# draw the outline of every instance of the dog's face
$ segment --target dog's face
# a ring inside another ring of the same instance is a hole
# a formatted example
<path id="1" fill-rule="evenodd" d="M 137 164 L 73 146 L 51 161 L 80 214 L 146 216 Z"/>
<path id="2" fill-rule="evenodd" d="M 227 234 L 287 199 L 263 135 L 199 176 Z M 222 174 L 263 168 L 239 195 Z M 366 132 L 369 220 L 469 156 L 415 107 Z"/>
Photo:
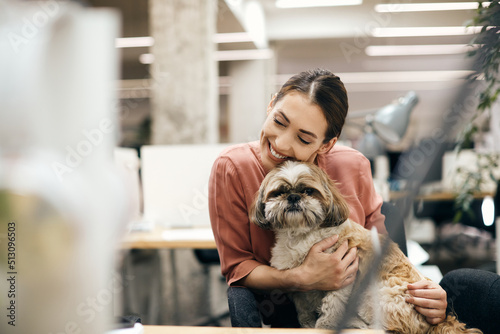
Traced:
<path id="1" fill-rule="evenodd" d="M 290 229 L 297 231 L 307 231 L 315 228 L 330 227 L 340 225 L 348 218 L 349 212 L 347 204 L 333 182 L 323 170 L 313 164 L 300 162 L 288 161 L 270 171 L 260 186 L 250 212 L 250 220 L 262 228 L 271 230 Z"/>

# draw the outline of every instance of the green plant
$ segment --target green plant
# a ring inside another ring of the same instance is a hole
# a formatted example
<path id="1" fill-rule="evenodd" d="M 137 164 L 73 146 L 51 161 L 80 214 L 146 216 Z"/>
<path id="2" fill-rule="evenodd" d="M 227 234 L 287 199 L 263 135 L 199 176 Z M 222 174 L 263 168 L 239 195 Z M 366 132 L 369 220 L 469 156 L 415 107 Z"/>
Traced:
<path id="1" fill-rule="evenodd" d="M 474 195 L 481 192 L 485 184 L 490 180 L 496 183 L 498 176 L 494 174 L 494 170 L 499 167 L 500 153 L 477 153 L 476 165 L 468 167 L 458 167 L 456 171 L 456 177 L 462 179 L 463 179 L 463 184 L 459 186 L 455 200 L 455 205 L 456 213 L 453 220 L 456 222 L 460 221 L 465 213 L 471 218 L 474 219 L 474 214 L 471 208 L 472 201 L 474 200 Z"/>
<path id="2" fill-rule="evenodd" d="M 476 61 L 476 71 L 470 78 L 481 83 L 478 103 L 475 111 L 457 138 L 456 151 L 458 155 L 463 148 L 470 147 L 474 137 L 482 131 L 479 122 L 489 121 L 494 103 L 498 100 L 500 92 L 499 72 L 500 60 L 500 7 L 499 0 L 493 0 L 486 8 L 480 1 L 476 14 L 466 26 L 482 26 L 481 31 L 469 42 L 475 48 L 468 53 L 468 57 L 474 57 Z M 470 205 L 473 199 L 473 195 L 480 190 L 480 185 L 486 183 L 484 171 L 490 171 L 489 177 L 496 181 L 495 176 L 490 172 L 498 166 L 498 154 L 482 154 L 478 156 L 476 169 L 472 170 L 460 168 L 456 172 L 464 177 L 464 182 L 456 197 L 455 204 L 457 211 L 455 221 L 460 220 L 464 212 L 471 214 Z"/>

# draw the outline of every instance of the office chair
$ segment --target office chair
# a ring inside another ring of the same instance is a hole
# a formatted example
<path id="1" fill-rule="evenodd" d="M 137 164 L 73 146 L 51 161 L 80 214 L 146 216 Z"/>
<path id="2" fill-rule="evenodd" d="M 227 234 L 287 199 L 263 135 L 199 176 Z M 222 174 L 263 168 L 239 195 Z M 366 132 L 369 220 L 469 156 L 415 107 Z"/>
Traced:
<path id="1" fill-rule="evenodd" d="M 232 327 L 262 327 L 262 321 L 266 324 L 270 324 L 274 327 L 300 327 L 297 318 L 296 312 L 292 302 L 286 297 L 286 293 L 277 291 L 272 291 L 271 295 L 257 295 L 247 288 L 241 287 L 229 287 L 227 292 L 230 317 Z M 383 202 L 381 209 L 382 214 L 386 217 L 385 224 L 389 235 L 392 240 L 397 243 L 405 255 L 407 255 L 407 251 L 405 231 L 403 221 L 403 217 L 396 206 L 388 202 Z"/>

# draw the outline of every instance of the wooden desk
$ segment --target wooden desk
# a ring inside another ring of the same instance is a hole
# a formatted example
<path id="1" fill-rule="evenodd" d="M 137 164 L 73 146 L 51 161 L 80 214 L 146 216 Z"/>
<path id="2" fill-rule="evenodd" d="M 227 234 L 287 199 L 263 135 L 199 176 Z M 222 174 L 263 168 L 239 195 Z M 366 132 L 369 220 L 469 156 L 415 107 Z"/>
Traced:
<path id="1" fill-rule="evenodd" d="M 206 334 L 285 334 L 292 333 L 299 334 L 331 334 L 336 332 L 331 330 L 309 329 L 283 329 L 275 328 L 271 329 L 267 328 L 241 328 L 219 327 L 205 327 L 171 326 L 144 326 L 144 334 L 177 334 L 181 333 Z M 366 330 L 351 329 L 342 331 L 342 333 L 349 334 L 384 334 L 384 330 Z"/>
<path id="2" fill-rule="evenodd" d="M 424 194 L 418 195 L 413 199 L 419 201 L 419 200 L 426 201 L 452 201 L 456 199 L 457 194 L 450 192 L 433 192 L 435 193 Z M 403 199 L 410 195 L 410 193 L 406 191 L 394 191 L 390 193 L 390 199 L 394 201 L 397 200 Z M 472 195 L 476 199 L 481 199 L 487 196 L 494 196 L 494 194 L 489 192 L 479 192 Z"/>
<path id="3" fill-rule="evenodd" d="M 181 248 L 198 249 L 216 249 L 216 245 L 212 235 L 211 237 L 199 237 L 195 238 L 188 235 L 191 230 L 193 235 L 198 235 L 199 232 L 206 233 L 209 227 L 203 229 L 199 228 L 167 229 L 157 227 L 150 231 L 135 231 L 127 234 L 121 244 L 121 248 L 138 249 L 177 249 Z M 177 234 L 170 238 L 165 238 L 170 234 Z M 186 234 L 186 238 L 182 236 Z"/>
<path id="4" fill-rule="evenodd" d="M 121 249 L 151 249 L 155 250 L 166 249 L 170 250 L 170 256 L 171 276 L 174 287 L 177 287 L 178 281 L 178 276 L 176 268 L 176 263 L 175 250 L 180 249 L 216 249 L 215 241 L 212 233 L 210 227 L 204 228 L 191 228 L 167 229 L 156 227 L 150 231 L 132 231 L 127 234 L 121 244 Z M 158 323 L 160 313 L 162 284 L 161 277 L 162 274 L 159 253 L 155 252 L 153 259 L 153 266 L 157 269 L 151 280 L 150 293 L 149 316 L 148 323 Z M 179 324 L 179 300 L 178 291 L 176 288 L 172 296 L 175 306 L 173 312 L 175 324 Z M 130 257 L 125 257 L 124 264 L 124 270 L 128 273 L 132 273 L 133 264 L 130 261 Z M 126 291 L 129 299 L 133 305 L 137 305 L 136 298 L 133 290 L 129 287 Z"/>
<path id="5" fill-rule="evenodd" d="M 438 193 L 433 193 L 422 195 L 417 196 L 414 200 L 433 201 L 454 201 L 457 196 L 457 194 L 449 192 L 436 192 Z M 494 194 L 486 192 L 478 192 L 472 196 L 476 199 L 481 199 L 487 196 L 494 196 Z"/>

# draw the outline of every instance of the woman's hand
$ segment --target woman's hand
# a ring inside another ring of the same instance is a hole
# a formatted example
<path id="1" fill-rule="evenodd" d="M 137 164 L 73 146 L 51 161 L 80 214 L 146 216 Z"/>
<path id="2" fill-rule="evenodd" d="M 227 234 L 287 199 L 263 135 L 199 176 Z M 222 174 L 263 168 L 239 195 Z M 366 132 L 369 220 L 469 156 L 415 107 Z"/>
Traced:
<path id="1" fill-rule="evenodd" d="M 338 235 L 325 239 L 315 244 L 310 250 L 302 265 L 296 268 L 301 273 L 297 275 L 299 279 L 297 290 L 337 290 L 354 282 L 358 269 L 359 259 L 357 255 L 357 248 L 348 249 L 348 244 L 346 240 L 335 252 L 331 253 L 324 252 L 338 241 Z"/>
<path id="2" fill-rule="evenodd" d="M 434 282 L 427 280 L 423 280 L 412 284 L 408 284 L 408 292 L 411 297 L 407 297 L 406 301 L 415 305 L 415 309 L 421 314 L 425 316 L 427 322 L 434 325 L 440 323 L 446 318 L 447 298 L 446 292 L 442 289 L 440 285 Z"/>

